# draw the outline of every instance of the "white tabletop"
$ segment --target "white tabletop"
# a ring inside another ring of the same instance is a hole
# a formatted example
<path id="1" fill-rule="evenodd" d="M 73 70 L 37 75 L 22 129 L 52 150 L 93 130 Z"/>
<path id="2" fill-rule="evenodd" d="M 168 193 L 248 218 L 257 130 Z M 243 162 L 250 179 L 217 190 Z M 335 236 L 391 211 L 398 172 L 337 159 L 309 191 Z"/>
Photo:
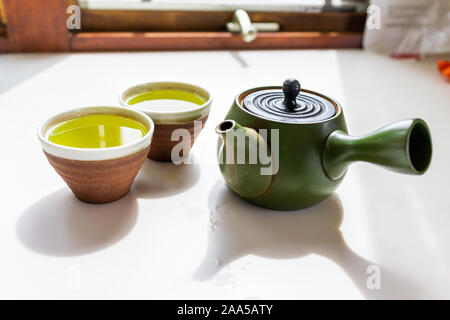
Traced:
<path id="1" fill-rule="evenodd" d="M 209 298 L 213 299 L 322 298 L 365 299 L 370 298 L 450 298 L 450 128 L 450 86 L 437 73 L 434 58 L 422 62 L 398 61 L 356 50 L 341 51 L 181 52 L 0 55 L 0 132 L 2 148 L 0 162 L 0 298 Z M 433 136 L 434 157 L 429 171 L 421 177 L 396 174 L 365 163 L 353 164 L 338 191 L 319 205 L 302 211 L 285 213 L 265 210 L 251 205 L 238 198 L 224 186 L 215 159 L 216 136 L 213 127 L 223 119 L 236 93 L 255 86 L 281 84 L 284 78 L 296 76 L 305 88 L 325 93 L 342 102 L 351 134 L 362 134 L 394 121 L 412 117 L 422 117 L 429 125 Z M 214 99 L 210 117 L 192 152 L 195 164 L 182 166 L 146 161 L 129 195 L 117 202 L 106 205 L 88 205 L 77 200 L 48 163 L 34 134 L 39 121 L 56 112 L 79 106 L 118 105 L 118 92 L 137 82 L 172 80 L 196 83 L 210 89 Z M 376 286 L 381 274 L 381 290 Z"/>

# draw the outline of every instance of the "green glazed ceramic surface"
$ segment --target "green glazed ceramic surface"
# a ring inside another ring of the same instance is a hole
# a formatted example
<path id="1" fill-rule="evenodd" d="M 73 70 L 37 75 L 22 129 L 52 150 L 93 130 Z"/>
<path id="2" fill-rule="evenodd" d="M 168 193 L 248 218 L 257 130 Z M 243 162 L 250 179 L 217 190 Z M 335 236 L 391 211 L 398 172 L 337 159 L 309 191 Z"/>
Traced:
<path id="1" fill-rule="evenodd" d="M 424 121 L 419 119 L 405 120 L 387 126 L 370 134 L 359 137 L 353 137 L 348 135 L 342 108 L 337 102 L 321 94 L 307 90 L 301 90 L 304 94 L 326 99 L 335 109 L 335 113 L 327 119 L 312 121 L 308 119 L 295 122 L 291 119 L 287 121 L 269 119 L 270 116 L 254 114 L 243 106 L 244 98 L 257 91 L 281 90 L 281 87 L 264 87 L 245 91 L 237 96 L 224 121 L 216 127 L 216 131 L 220 136 L 218 142 L 218 151 L 219 167 L 227 185 L 244 199 L 263 207 L 281 210 L 293 210 L 311 206 L 327 198 L 341 183 L 349 164 L 356 161 L 372 162 L 398 172 L 410 174 L 423 174 L 427 169 L 431 160 L 431 139 L 428 128 Z M 238 129 L 243 129 L 247 137 L 244 149 L 249 149 L 252 142 L 262 141 L 270 151 L 272 145 L 270 129 L 278 129 L 279 141 L 278 171 L 273 175 L 261 175 L 260 169 L 269 165 L 260 162 L 254 163 L 230 163 L 224 160 L 231 147 L 236 148 L 236 144 L 231 144 L 229 132 L 237 132 Z M 266 139 L 258 134 L 260 129 L 269 129 Z"/>

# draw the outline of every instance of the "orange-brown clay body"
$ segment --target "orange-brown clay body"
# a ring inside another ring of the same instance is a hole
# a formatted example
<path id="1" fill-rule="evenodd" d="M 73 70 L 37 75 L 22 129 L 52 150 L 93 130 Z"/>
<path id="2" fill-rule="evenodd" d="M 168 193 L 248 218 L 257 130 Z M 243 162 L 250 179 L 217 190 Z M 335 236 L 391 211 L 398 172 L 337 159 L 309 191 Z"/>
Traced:
<path id="1" fill-rule="evenodd" d="M 67 159 L 54 156 L 44 151 L 47 158 L 50 163 L 64 180 L 77 198 L 85 202 L 92 203 L 108 203 L 120 199 L 128 193 L 133 182 L 137 174 L 145 161 L 150 147 L 127 156 L 115 159 L 96 161 L 84 161 Z"/>
<path id="2" fill-rule="evenodd" d="M 164 161 L 168 162 L 172 161 L 171 156 L 172 149 L 181 141 L 171 141 L 172 132 L 178 129 L 187 129 L 189 132 L 191 137 L 190 141 L 185 141 L 186 143 L 180 153 L 180 157 L 186 157 L 194 143 L 196 136 L 194 133 L 194 122 L 197 121 L 201 121 L 201 128 L 203 128 L 205 124 L 208 117 L 208 113 L 202 117 L 194 121 L 179 124 L 155 124 L 155 128 L 152 142 L 148 158 L 158 161 Z M 188 142 L 190 142 L 189 146 Z"/>

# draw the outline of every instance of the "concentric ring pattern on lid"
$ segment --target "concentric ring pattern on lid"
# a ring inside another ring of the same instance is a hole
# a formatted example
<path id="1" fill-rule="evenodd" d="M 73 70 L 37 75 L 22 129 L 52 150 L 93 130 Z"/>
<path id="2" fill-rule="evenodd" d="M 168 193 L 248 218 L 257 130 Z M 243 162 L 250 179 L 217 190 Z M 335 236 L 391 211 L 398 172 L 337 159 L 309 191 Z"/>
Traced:
<path id="1" fill-rule="evenodd" d="M 300 123 L 310 123 L 319 122 L 333 117 L 336 113 L 336 107 L 332 102 L 325 98 L 311 92 L 304 91 L 300 92 L 300 85 L 297 80 L 289 79 L 283 83 L 283 90 L 277 89 L 271 89 L 255 91 L 246 96 L 243 101 L 243 106 L 250 112 L 267 119 L 283 122 Z"/>

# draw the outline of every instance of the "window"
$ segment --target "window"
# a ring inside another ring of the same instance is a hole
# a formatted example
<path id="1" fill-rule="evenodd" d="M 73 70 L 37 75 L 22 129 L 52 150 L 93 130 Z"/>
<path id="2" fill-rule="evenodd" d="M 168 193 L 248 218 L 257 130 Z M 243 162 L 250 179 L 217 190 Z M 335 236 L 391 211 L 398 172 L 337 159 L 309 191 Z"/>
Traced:
<path id="1" fill-rule="evenodd" d="M 365 1 L 356 1 L 294 0 L 154 0 L 150 1 L 138 0 L 81 0 L 80 5 L 83 10 L 83 30 L 88 31 L 226 31 L 226 24 L 232 20 L 233 12 L 237 9 L 242 9 L 247 11 L 252 22 L 260 23 L 269 22 L 278 23 L 281 31 L 311 31 L 358 32 L 362 31 L 365 15 Z"/>
<path id="2" fill-rule="evenodd" d="M 233 11 L 237 9 L 241 9 L 251 11 L 303 11 L 318 12 L 322 11 L 324 7 L 330 9 L 334 7 L 335 10 L 344 10 L 361 9 L 363 1 L 323 0 L 116 0 L 79 0 L 80 6 L 86 9 L 104 9 L 127 10 L 193 10 L 216 11 Z"/>
<path id="3" fill-rule="evenodd" d="M 5 17 L 9 21 L 7 27 L 3 26 L 13 51 L 71 51 L 122 50 L 236 49 L 293 48 L 319 48 L 360 47 L 365 20 L 367 1 L 321 0 L 78 0 L 1 0 L 4 4 Z M 81 29 L 66 30 L 66 7 L 71 4 L 77 4 L 81 9 Z M 257 32 L 256 37 L 246 38 L 242 30 L 240 21 L 236 22 L 235 9 L 243 9 L 250 20 L 248 24 Z M 24 20 L 29 27 L 24 28 Z M 30 28 L 34 25 L 40 27 Z"/>

